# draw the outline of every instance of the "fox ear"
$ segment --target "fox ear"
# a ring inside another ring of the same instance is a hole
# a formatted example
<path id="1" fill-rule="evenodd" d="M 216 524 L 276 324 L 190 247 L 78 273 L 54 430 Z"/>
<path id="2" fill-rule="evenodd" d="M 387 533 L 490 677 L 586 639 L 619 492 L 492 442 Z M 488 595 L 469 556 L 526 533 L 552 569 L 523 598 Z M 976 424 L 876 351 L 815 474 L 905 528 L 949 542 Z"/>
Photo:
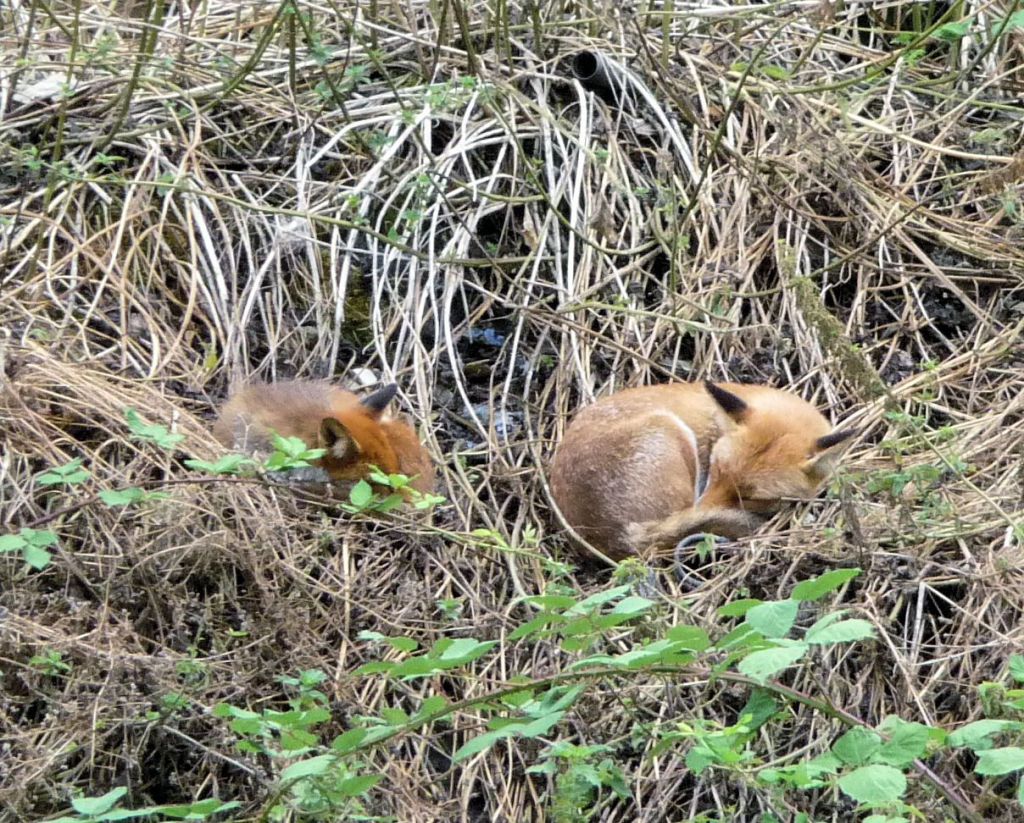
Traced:
<path id="1" fill-rule="evenodd" d="M 748 404 L 738 396 L 709 381 L 705 381 L 705 387 L 708 392 L 725 413 L 737 423 L 742 422 L 749 410 Z"/>
<path id="2" fill-rule="evenodd" d="M 329 456 L 341 460 L 349 459 L 355 457 L 360 450 L 358 445 L 346 427 L 338 420 L 332 417 L 326 417 L 321 420 L 319 432 L 319 446 L 327 450 Z"/>
<path id="3" fill-rule="evenodd" d="M 380 416 L 388 405 L 396 395 L 398 388 L 397 384 L 392 383 L 381 388 L 361 400 L 362 405 L 375 416 Z"/>
<path id="4" fill-rule="evenodd" d="M 824 452 L 833 449 L 859 434 L 860 430 L 856 428 L 848 428 L 834 431 L 818 439 L 815 444 L 817 452 Z"/>
<path id="5" fill-rule="evenodd" d="M 834 431 L 817 439 L 814 444 L 811 456 L 805 461 L 803 468 L 807 472 L 828 470 L 836 459 L 840 446 L 859 434 L 860 430 L 856 428 L 848 428 Z"/>

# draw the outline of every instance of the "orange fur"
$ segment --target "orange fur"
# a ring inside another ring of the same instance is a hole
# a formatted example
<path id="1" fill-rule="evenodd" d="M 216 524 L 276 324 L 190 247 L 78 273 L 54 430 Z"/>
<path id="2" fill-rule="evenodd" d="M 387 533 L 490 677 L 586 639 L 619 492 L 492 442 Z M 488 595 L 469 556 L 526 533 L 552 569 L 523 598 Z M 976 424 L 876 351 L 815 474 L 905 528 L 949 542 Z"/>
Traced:
<path id="1" fill-rule="evenodd" d="M 366 476 L 371 464 L 389 473 L 401 473 L 413 477 L 412 487 L 422 492 L 433 491 L 435 477 L 433 464 L 411 426 L 403 420 L 384 415 L 384 409 L 394 392 L 394 387 L 387 387 L 361 399 L 351 392 L 323 382 L 286 381 L 272 384 L 251 384 L 240 389 L 225 403 L 214 426 L 214 435 L 226 446 L 244 451 L 270 451 L 270 432 L 289 437 L 298 437 L 311 447 L 327 448 L 327 453 L 316 462 L 338 484 L 351 484 Z"/>
<path id="2" fill-rule="evenodd" d="M 826 479 L 836 448 L 855 433 L 851 431 L 833 432 L 829 422 L 807 402 L 793 394 L 760 385 L 679 383 L 628 389 L 602 399 L 578 413 L 557 450 L 551 466 L 551 489 L 559 510 L 577 533 L 612 559 L 619 560 L 632 555 L 670 547 L 689 534 L 708 531 L 734 538 L 752 533 L 767 515 L 777 510 L 786 498 L 811 498 Z M 706 489 L 701 495 L 697 484 L 706 478 Z"/>

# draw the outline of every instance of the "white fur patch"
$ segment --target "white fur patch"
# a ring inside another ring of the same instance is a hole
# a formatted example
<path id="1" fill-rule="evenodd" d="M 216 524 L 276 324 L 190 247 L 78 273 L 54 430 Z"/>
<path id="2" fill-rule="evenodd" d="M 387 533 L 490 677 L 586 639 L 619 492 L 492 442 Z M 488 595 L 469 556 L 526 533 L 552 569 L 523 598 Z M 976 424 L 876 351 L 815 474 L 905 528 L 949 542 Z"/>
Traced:
<path id="1" fill-rule="evenodd" d="M 657 416 L 667 418 L 681 431 L 691 447 L 694 460 L 695 471 L 694 482 L 694 501 L 695 505 L 706 489 L 708 478 L 702 474 L 697 438 L 691 427 L 677 415 L 667 411 L 660 410 L 653 413 Z"/>

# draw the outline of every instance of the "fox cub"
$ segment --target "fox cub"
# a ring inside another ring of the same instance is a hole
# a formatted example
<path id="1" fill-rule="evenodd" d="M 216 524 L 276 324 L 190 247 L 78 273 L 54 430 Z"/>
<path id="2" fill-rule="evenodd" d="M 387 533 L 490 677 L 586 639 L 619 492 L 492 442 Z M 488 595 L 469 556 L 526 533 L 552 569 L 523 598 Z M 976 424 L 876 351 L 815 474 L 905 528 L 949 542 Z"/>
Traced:
<path id="1" fill-rule="evenodd" d="M 690 534 L 705 531 L 733 538 L 749 535 L 788 498 L 812 498 L 827 477 L 840 446 L 857 433 L 853 429 L 833 431 L 829 423 L 814 407 L 796 395 L 760 385 L 679 383 L 627 389 L 604 398 L 579 412 L 568 428 L 552 462 L 550 476 L 553 498 L 568 523 L 585 539 L 613 560 L 671 547 Z"/>
<path id="2" fill-rule="evenodd" d="M 300 438 L 311 447 L 323 448 L 327 451 L 316 463 L 336 483 L 349 485 L 365 477 L 371 464 L 388 473 L 402 473 L 413 479 L 410 485 L 421 493 L 433 491 L 435 477 L 433 464 L 412 427 L 404 420 L 391 417 L 384 412 L 398 390 L 395 384 L 388 385 L 361 399 L 353 393 L 324 382 L 287 381 L 270 384 L 249 384 L 233 394 L 224 405 L 214 428 L 214 436 L 226 446 L 243 451 L 267 451 L 271 449 L 270 434 Z"/>

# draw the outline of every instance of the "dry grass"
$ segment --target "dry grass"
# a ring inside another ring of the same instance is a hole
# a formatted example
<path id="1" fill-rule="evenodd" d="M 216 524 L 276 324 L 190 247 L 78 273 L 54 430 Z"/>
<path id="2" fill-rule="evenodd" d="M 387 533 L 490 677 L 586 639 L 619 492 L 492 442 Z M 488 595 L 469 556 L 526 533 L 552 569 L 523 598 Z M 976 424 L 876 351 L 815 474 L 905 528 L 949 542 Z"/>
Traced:
<path id="1" fill-rule="evenodd" d="M 514 676 L 549 677 L 569 660 L 554 643 L 512 644 L 504 636 L 530 614 L 516 599 L 551 585 L 546 557 L 564 557 L 566 544 L 550 508 L 543 466 L 573 409 L 614 388 L 675 378 L 726 377 L 788 386 L 866 430 L 829 499 L 786 512 L 764 533 L 701 568 L 709 583 L 685 601 L 670 595 L 659 620 L 716 621 L 715 609 L 740 592 L 770 599 L 827 568 L 857 564 L 866 570 L 842 604 L 874 622 L 882 640 L 824 654 L 789 683 L 875 723 L 889 713 L 948 726 L 981 716 L 975 686 L 998 676 L 1023 639 L 1021 508 L 1024 492 L 1024 329 L 1020 31 L 993 38 L 1009 3 L 961 2 L 974 33 L 953 46 L 934 39 L 899 46 L 892 33 L 919 27 L 935 5 L 904 2 L 771 4 L 543 4 L 536 10 L 499 4 L 298 2 L 299 15 L 260 1 L 179 4 L 24 0 L 0 6 L 0 327 L 1 517 L 6 529 L 47 521 L 62 541 L 50 568 L 29 573 L 13 555 L 0 556 L 0 819 L 40 819 L 67 807 L 72 788 L 93 795 L 123 784 L 133 806 L 213 795 L 242 800 L 254 816 L 270 790 L 268 763 L 239 754 L 212 705 L 283 706 L 279 677 L 322 668 L 338 732 L 347 720 L 443 691 L 452 700 L 481 696 Z M 439 465 L 448 504 L 434 524 L 357 522 L 258 482 L 191 482 L 180 457 L 217 454 L 206 427 L 214 405 L 240 377 L 345 376 L 356 366 L 393 378 Z M 717 682 L 665 682 L 648 676 L 596 684 L 566 718 L 562 738 L 616 744 L 635 799 L 604 804 L 600 820 L 651 821 L 708 814 L 756 820 L 767 800 L 742 782 L 687 771 L 680 746 L 652 758 L 629 742 L 637 724 L 721 714 L 743 697 Z M 504 745 L 454 767 L 449 754 L 480 728 L 470 711 L 429 735 L 410 735 L 368 756 L 386 778 L 371 807 L 400 820 L 543 820 L 547 778 L 527 774 L 539 744 Z M 356 636 L 365 629 L 431 643 L 443 635 L 503 641 L 465 676 L 392 686 L 351 672 L 381 652 Z M 569 58 L 580 48 L 600 49 L 629 64 L 638 84 L 623 112 L 569 79 Z M 789 763 L 835 731 L 834 722 L 799 707 L 765 744 L 767 757 Z M 1009 789 L 981 787 L 967 763 L 947 758 L 931 767 L 990 820 L 1014 819 Z M 123 409 L 188 435 L 183 451 L 169 455 L 128 438 Z M 90 497 L 96 489 L 167 481 L 168 498 L 139 509 L 105 508 Z M 95 483 L 66 497 L 32 485 L 37 472 L 81 456 Z M 815 819 L 851 819 L 839 794 L 803 796 Z M 937 465 L 943 476 L 893 493 L 879 486 L 921 465 Z M 191 707 L 163 722 L 144 719 L 163 694 L 187 693 Z M 591 564 L 564 580 L 587 594 L 609 585 L 607 571 Z M 62 678 L 43 675 L 28 659 L 52 648 L 72 667 Z M 520 552 L 500 552 L 471 531 L 493 529 Z M 913 799 L 938 820 L 938 799 L 922 787 Z M 435 603 L 460 598 L 461 617 L 447 621 Z M 922 425 L 882 415 L 887 409 L 924 418 Z"/>

